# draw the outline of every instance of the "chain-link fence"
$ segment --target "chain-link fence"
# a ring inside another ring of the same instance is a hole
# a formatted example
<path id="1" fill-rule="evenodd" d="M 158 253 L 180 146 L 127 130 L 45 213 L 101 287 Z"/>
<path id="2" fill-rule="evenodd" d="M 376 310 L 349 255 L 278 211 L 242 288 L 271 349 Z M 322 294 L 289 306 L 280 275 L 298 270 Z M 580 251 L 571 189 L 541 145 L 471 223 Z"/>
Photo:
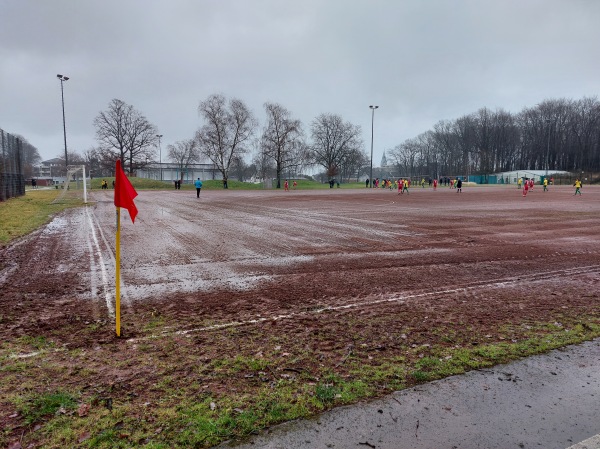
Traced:
<path id="1" fill-rule="evenodd" d="M 18 138 L 0 129 L 0 201 L 4 201 L 10 198 L 23 195 L 25 194 L 25 179 L 23 171 L 22 156 L 22 141 Z"/>

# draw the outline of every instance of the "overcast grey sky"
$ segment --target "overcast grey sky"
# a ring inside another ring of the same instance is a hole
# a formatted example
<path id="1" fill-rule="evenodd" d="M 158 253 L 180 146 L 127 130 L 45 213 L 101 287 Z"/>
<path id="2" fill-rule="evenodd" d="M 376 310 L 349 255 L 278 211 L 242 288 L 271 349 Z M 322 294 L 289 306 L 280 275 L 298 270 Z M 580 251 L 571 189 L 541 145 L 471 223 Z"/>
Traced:
<path id="1" fill-rule="evenodd" d="M 95 145 L 93 120 L 114 97 L 131 104 L 160 129 L 164 157 L 167 144 L 192 137 L 201 123 L 197 110 L 199 102 L 215 92 L 243 100 L 264 124 L 264 101 L 280 102 L 303 122 L 308 135 L 310 122 L 320 113 L 335 113 L 362 127 L 366 153 L 370 154 L 371 104 L 379 105 L 374 122 L 374 166 L 379 166 L 383 152 L 431 128 L 439 120 L 457 118 L 485 106 L 515 112 L 549 98 L 579 98 L 598 95 L 600 88 L 600 0 L 180 0 L 0 0 L 0 129 L 25 136 L 39 151 L 44 160 L 64 153 L 59 73 L 72 78 L 64 84 L 68 148 L 81 153 Z"/>

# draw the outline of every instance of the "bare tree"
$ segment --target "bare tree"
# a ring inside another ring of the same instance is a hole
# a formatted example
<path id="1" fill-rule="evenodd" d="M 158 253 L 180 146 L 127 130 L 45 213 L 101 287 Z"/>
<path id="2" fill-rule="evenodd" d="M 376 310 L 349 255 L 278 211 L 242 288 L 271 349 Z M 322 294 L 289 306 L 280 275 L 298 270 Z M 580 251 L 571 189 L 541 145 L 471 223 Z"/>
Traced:
<path id="1" fill-rule="evenodd" d="M 201 157 L 196 139 L 188 139 L 186 140 L 179 141 L 167 146 L 167 150 L 169 159 L 177 163 L 180 170 L 180 180 L 183 180 L 183 173 L 185 168 L 189 167 L 190 164 L 200 162 Z"/>
<path id="2" fill-rule="evenodd" d="M 38 151 L 36 147 L 29 143 L 29 141 L 19 134 L 15 134 L 15 137 L 20 140 L 21 144 L 20 148 L 21 154 L 21 162 L 23 169 L 23 173 L 26 178 L 33 177 L 34 173 L 34 166 L 38 165 L 42 161 Z"/>
<path id="3" fill-rule="evenodd" d="M 408 139 L 403 143 L 388 151 L 388 153 L 392 162 L 397 168 L 399 172 L 403 177 L 406 176 L 410 177 L 418 174 L 416 171 L 417 161 L 422 150 L 418 139 Z"/>
<path id="4" fill-rule="evenodd" d="M 224 96 L 213 94 L 200 104 L 198 109 L 199 113 L 204 119 L 206 123 L 196 132 L 196 138 L 201 153 L 211 160 L 217 169 L 222 173 L 223 187 L 228 188 L 227 181 L 231 165 L 235 158 L 246 153 L 249 148 L 251 138 L 255 130 L 257 123 L 251 112 L 241 100 L 233 99 L 228 103 Z"/>
<path id="5" fill-rule="evenodd" d="M 152 124 L 138 111 L 131 106 L 118 99 L 113 99 L 109 104 L 108 110 L 100 113 L 94 120 L 94 125 L 96 129 L 96 138 L 100 144 L 101 151 L 110 151 L 114 150 L 118 153 L 118 157 L 131 174 L 136 164 L 143 163 L 146 158 L 154 155 L 158 129 Z"/>
<path id="6" fill-rule="evenodd" d="M 276 169 L 277 188 L 281 188 L 281 181 L 282 173 L 285 169 L 289 170 L 302 165 L 304 162 L 303 158 L 304 136 L 300 120 L 290 118 L 291 114 L 286 108 L 279 104 L 266 102 L 264 105 L 267 116 L 267 123 L 263 131 L 261 142 L 262 150 L 266 156 L 274 160 Z"/>
<path id="7" fill-rule="evenodd" d="M 363 148 L 363 143 L 361 137 L 361 130 L 360 126 L 351 124 L 350 122 L 344 122 L 341 116 L 333 114 L 321 114 L 312 122 L 311 127 L 312 145 L 310 149 L 310 154 L 312 162 L 325 168 L 327 175 L 331 178 L 337 175 L 346 159 L 350 159 L 350 155 L 354 152 L 361 152 Z"/>
<path id="8" fill-rule="evenodd" d="M 265 179 L 274 177 L 276 172 L 275 166 L 273 159 L 268 156 L 262 149 L 260 139 L 256 139 L 253 144 L 253 155 L 251 165 L 253 167 L 254 175 L 258 178 L 264 181 Z"/>
<path id="9" fill-rule="evenodd" d="M 96 177 L 104 175 L 103 168 L 100 162 L 100 153 L 97 149 L 92 147 L 87 150 L 83 151 L 83 156 L 86 169 L 90 176 L 90 178 Z"/>

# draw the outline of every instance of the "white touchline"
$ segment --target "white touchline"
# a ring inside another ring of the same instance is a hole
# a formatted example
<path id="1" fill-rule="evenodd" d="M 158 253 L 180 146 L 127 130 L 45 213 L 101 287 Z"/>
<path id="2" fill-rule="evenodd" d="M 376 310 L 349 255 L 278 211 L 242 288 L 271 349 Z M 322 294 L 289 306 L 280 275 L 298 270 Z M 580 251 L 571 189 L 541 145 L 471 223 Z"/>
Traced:
<path id="1" fill-rule="evenodd" d="M 109 289 L 108 282 L 108 277 L 107 273 L 106 268 L 96 233 L 96 230 L 94 225 L 94 221 L 91 216 L 89 207 L 86 207 L 86 213 L 91 233 L 101 269 L 102 278 L 104 293 L 106 304 L 109 314 L 109 316 L 114 317 L 115 312 L 112 303 L 111 299 L 112 299 Z"/>
<path id="2" fill-rule="evenodd" d="M 394 302 L 403 303 L 407 300 L 468 291 L 482 288 L 483 287 L 501 287 L 512 284 L 516 284 L 523 281 L 535 281 L 547 279 L 559 275 L 583 274 L 600 271 L 600 266 L 596 265 L 578 267 L 532 274 L 509 278 L 478 283 L 463 287 L 439 290 L 409 295 L 401 295 L 383 299 L 365 301 L 336 306 L 327 306 L 309 311 L 295 312 L 288 314 L 269 317 L 259 317 L 255 319 L 225 323 L 179 331 L 165 331 L 159 335 L 152 335 L 147 337 L 135 338 L 126 341 L 133 342 L 158 338 L 170 335 L 185 335 L 198 332 L 203 332 L 225 328 L 236 327 L 253 324 L 258 324 L 269 321 L 274 321 L 302 316 L 319 314 L 324 312 L 371 306 L 377 304 Z"/>
<path id="3" fill-rule="evenodd" d="M 110 245 L 107 240 L 95 214 L 92 210 L 92 215 L 99 233 L 110 256 L 112 263 L 112 268 L 116 270 L 116 257 Z M 124 284 L 123 277 L 121 277 L 121 294 L 124 304 L 130 304 L 130 303 L 125 287 L 124 289 Z"/>
<path id="4" fill-rule="evenodd" d="M 95 261 L 94 250 L 91 241 L 89 232 L 86 232 L 86 240 L 89 252 L 90 266 L 90 287 L 92 300 L 96 298 L 97 292 L 97 279 L 96 281 L 97 270 Z"/>

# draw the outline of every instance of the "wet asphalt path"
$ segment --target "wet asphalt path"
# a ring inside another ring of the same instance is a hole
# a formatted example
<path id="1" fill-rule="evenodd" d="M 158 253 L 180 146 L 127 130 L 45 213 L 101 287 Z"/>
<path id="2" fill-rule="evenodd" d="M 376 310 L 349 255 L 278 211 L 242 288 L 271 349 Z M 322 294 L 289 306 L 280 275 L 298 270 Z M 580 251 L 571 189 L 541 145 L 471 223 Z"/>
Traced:
<path id="1" fill-rule="evenodd" d="M 564 449 L 600 434 L 600 339 L 555 351 L 545 355 L 532 357 L 516 362 L 445 379 L 396 393 L 377 401 L 339 408 L 310 420 L 296 421 L 278 426 L 240 445 L 224 444 L 220 447 L 236 447 L 240 449 L 291 449 L 296 448 L 375 449 L 518 449 L 529 448 Z M 587 445 L 584 447 L 600 448 L 598 444 Z M 600 443 L 599 437 L 588 440 Z"/>

